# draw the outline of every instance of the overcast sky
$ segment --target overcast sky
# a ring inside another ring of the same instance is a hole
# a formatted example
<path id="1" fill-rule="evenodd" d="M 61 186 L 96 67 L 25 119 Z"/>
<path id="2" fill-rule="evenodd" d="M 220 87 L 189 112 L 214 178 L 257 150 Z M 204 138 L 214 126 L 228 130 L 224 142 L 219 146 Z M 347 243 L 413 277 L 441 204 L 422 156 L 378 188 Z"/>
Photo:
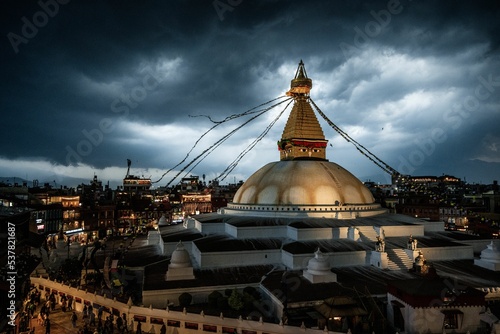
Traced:
<path id="1" fill-rule="evenodd" d="M 132 161 L 131 174 L 157 179 L 184 159 L 199 137 L 214 125 L 206 115 L 217 121 L 242 113 L 285 94 L 301 58 L 314 85 L 310 96 L 329 119 L 389 165 L 405 174 L 422 175 L 450 174 L 471 182 L 489 183 L 500 178 L 500 8 L 499 1 L 260 1 L 238 0 L 196 1 L 95 1 L 60 0 L 22 1 L 14 0 L 1 2 L 1 104 L 0 176 L 21 178 L 71 186 L 92 179 L 94 173 L 104 182 L 119 184 L 127 171 L 127 158 Z M 183 172 L 206 177 L 207 182 L 215 178 L 244 151 L 281 112 L 286 105 L 281 104 L 245 125 L 191 170 L 192 164 Z M 327 159 L 343 166 L 363 181 L 389 182 L 388 175 L 356 150 L 318 116 L 328 142 Z M 223 183 L 244 180 L 266 163 L 280 159 L 277 145 L 289 112 L 289 106 L 266 136 L 244 157 Z M 184 161 L 155 185 L 162 186 L 201 153 L 246 121 L 248 117 L 225 122 L 206 135 Z"/>

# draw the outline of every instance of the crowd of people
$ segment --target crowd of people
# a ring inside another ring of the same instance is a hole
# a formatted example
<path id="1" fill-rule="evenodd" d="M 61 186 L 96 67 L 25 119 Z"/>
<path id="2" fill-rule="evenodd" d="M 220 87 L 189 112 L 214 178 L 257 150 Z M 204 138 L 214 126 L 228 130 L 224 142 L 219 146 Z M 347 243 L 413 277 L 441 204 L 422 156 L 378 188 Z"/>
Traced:
<path id="1" fill-rule="evenodd" d="M 95 312 L 91 304 L 83 306 L 82 317 L 83 326 L 81 329 L 81 334 L 109 334 L 118 333 L 122 334 L 131 333 L 127 325 L 127 317 L 125 313 L 120 316 L 115 316 L 111 314 L 103 318 L 104 309 L 102 306 Z M 77 319 L 76 313 L 74 312 L 71 319 L 74 327 L 76 327 Z"/>
<path id="2" fill-rule="evenodd" d="M 136 331 L 133 331 L 127 320 L 127 315 L 123 312 L 121 316 L 116 316 L 112 314 L 106 315 L 104 307 L 96 309 L 90 304 L 84 306 L 81 313 L 77 312 L 73 309 L 74 298 L 54 293 L 45 292 L 44 298 L 42 298 L 42 293 L 35 288 L 28 294 L 28 298 L 25 301 L 19 324 L 19 331 L 35 334 L 35 327 L 33 319 L 37 319 L 36 326 L 42 326 L 45 330 L 45 334 L 50 334 L 52 325 L 50 316 L 55 312 L 60 312 L 67 313 L 75 334 L 142 334 L 141 322 L 137 322 Z"/>

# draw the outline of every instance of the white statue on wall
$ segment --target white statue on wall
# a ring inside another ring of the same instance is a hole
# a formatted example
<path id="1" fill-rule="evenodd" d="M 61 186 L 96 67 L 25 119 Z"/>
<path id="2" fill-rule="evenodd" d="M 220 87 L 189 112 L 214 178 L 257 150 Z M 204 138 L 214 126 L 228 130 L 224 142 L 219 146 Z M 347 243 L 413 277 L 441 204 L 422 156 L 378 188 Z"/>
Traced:
<path id="1" fill-rule="evenodd" d="M 381 252 L 385 252 L 385 241 L 379 236 L 377 236 L 376 247 L 376 251 Z"/>
<path id="2" fill-rule="evenodd" d="M 418 240 L 412 237 L 412 235 L 411 234 L 408 240 L 407 247 L 407 248 L 414 251 L 418 248 L 417 247 Z"/>

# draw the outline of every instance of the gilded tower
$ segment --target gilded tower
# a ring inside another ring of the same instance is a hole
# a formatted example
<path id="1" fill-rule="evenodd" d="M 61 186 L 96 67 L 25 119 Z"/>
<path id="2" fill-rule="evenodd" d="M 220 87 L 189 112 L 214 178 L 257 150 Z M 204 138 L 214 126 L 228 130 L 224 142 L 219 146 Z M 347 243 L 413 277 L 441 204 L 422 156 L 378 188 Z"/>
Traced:
<path id="1" fill-rule="evenodd" d="M 327 141 L 320 125 L 309 101 L 309 93 L 312 87 L 312 81 L 307 75 L 304 65 L 301 59 L 294 78 L 291 81 L 291 87 L 286 95 L 294 97 L 294 105 L 285 126 L 281 139 L 278 143 L 278 148 L 280 152 L 280 160 L 326 160 L 326 151 Z"/>

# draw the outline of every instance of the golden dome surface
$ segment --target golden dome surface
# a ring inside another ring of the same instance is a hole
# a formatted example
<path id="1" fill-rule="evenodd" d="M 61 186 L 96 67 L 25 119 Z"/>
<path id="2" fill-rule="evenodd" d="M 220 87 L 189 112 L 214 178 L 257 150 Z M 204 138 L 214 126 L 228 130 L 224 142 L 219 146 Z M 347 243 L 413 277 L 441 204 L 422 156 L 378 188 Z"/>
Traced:
<path id="1" fill-rule="evenodd" d="M 374 204 L 374 199 L 370 191 L 351 173 L 337 164 L 328 161 L 306 160 L 294 160 L 273 162 L 266 165 L 253 174 L 240 188 L 234 196 L 233 203 L 264 205 L 334 205 L 341 206 L 347 204 Z"/>

